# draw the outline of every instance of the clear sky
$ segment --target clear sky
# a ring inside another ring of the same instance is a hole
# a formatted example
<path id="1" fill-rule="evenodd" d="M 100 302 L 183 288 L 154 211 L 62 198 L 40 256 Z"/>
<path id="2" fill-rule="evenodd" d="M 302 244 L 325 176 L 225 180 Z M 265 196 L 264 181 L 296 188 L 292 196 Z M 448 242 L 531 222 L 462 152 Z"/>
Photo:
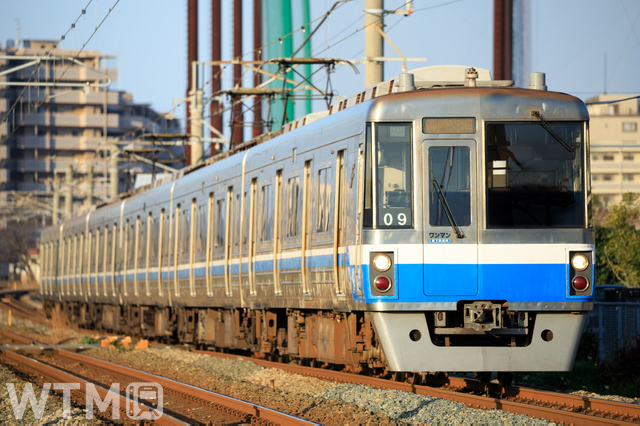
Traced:
<path id="1" fill-rule="evenodd" d="M 117 56 L 109 65 L 119 69 L 119 77 L 113 88 L 132 92 L 136 102 L 149 103 L 158 111 L 170 111 L 173 99 L 184 98 L 186 89 L 187 55 L 186 48 L 187 0 L 4 0 L 0 0 L 0 41 L 4 47 L 8 39 L 16 39 L 19 33 L 22 39 L 60 39 L 85 8 L 87 13 L 66 36 L 63 48 L 78 48 L 88 41 L 86 48 Z M 573 94 L 584 99 L 603 92 L 625 94 L 640 94 L 640 0 L 524 0 L 528 2 L 531 40 L 528 53 L 532 71 L 546 72 L 548 89 Z M 492 70 L 493 0 L 414 0 L 415 13 L 408 17 L 393 15 L 385 18 L 386 32 L 405 57 L 426 57 L 426 63 L 409 63 L 408 69 L 431 65 L 462 64 Z M 362 60 L 364 55 L 363 0 L 351 0 L 339 6 L 312 39 L 312 51 L 315 56 Z M 332 77 L 333 88 L 345 97 L 364 88 L 364 73 L 356 75 L 350 67 L 344 67 Z M 210 60 L 210 1 L 200 0 L 199 60 Z M 223 59 L 231 59 L 232 0 L 223 0 Z M 250 20 L 252 1 L 245 0 L 245 53 L 252 50 Z M 312 21 L 328 11 L 335 0 L 312 0 Z M 400 73 L 400 63 L 387 63 L 384 77 L 389 78 Z M 385 0 L 385 10 L 399 9 L 405 0 Z M 87 39 L 114 4 L 113 10 L 92 38 Z M 384 54 L 398 56 L 387 43 Z"/>

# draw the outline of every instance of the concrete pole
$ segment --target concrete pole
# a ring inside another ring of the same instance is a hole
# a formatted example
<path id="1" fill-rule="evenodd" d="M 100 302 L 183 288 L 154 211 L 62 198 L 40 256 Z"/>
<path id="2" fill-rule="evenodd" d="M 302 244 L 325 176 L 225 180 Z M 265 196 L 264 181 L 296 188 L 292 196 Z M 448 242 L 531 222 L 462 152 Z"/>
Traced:
<path id="1" fill-rule="evenodd" d="M 56 173 L 54 173 L 53 180 L 53 198 L 52 202 L 53 206 L 52 207 L 52 224 L 54 225 L 58 223 L 59 219 L 59 199 L 60 195 L 58 178 Z"/>
<path id="2" fill-rule="evenodd" d="M 494 0 L 494 27 L 493 78 L 496 80 L 512 80 L 513 45 L 512 47 L 513 37 L 513 29 L 512 25 L 513 19 L 513 4 L 512 0 Z"/>
<path id="3" fill-rule="evenodd" d="M 253 21 L 254 31 L 253 43 L 254 51 L 254 60 L 257 61 L 261 60 L 261 53 L 260 49 L 262 45 L 262 0 L 254 0 L 254 17 Z M 257 95 L 254 99 L 254 124 L 252 134 L 253 137 L 257 137 L 263 133 L 262 119 L 262 97 Z M 262 81 L 261 74 L 255 71 L 253 76 L 254 80 L 254 87 L 257 87 Z"/>
<path id="4" fill-rule="evenodd" d="M 117 198 L 119 191 L 119 182 L 118 161 L 119 151 L 117 148 L 113 148 L 110 153 L 110 166 L 109 170 L 110 180 L 110 195 L 111 199 Z"/>
<path id="5" fill-rule="evenodd" d="M 71 165 L 68 165 L 66 170 L 65 177 L 65 184 L 66 188 L 65 199 L 65 210 L 64 212 L 65 218 L 71 217 L 72 211 L 72 202 L 73 190 L 72 186 L 73 184 L 72 180 L 73 176 L 73 169 Z"/>
<path id="6" fill-rule="evenodd" d="M 191 164 L 194 165 L 203 161 L 204 150 L 203 145 L 203 124 L 202 120 L 203 114 L 203 92 L 201 88 L 196 90 L 192 90 L 192 96 L 190 104 L 191 108 L 190 114 L 191 118 L 190 125 L 191 130 L 190 135 Z"/>
<path id="7" fill-rule="evenodd" d="M 377 31 L 376 27 L 383 29 L 384 24 L 383 17 L 383 8 L 384 10 L 383 0 L 365 0 L 365 57 L 368 62 L 365 65 L 365 87 L 369 87 L 383 81 L 384 77 L 383 61 L 372 61 L 372 58 L 380 58 L 384 56 L 382 35 Z"/>
<path id="8" fill-rule="evenodd" d="M 188 46 L 187 51 L 188 55 L 187 76 L 187 97 L 191 98 L 192 92 L 197 86 L 197 81 L 192 81 L 190 74 L 194 62 L 198 61 L 198 0 L 188 0 L 188 23 L 187 27 L 188 35 Z M 187 145 L 185 154 L 186 165 L 191 165 L 192 161 L 190 145 Z M 187 122 L 189 122 L 190 116 L 190 112 L 193 107 L 190 104 L 187 110 Z M 187 126 L 187 132 L 189 132 L 189 126 Z"/>
<path id="9" fill-rule="evenodd" d="M 234 59 L 242 60 L 243 49 L 242 46 L 243 41 L 242 34 L 243 29 L 242 14 L 242 0 L 234 0 L 233 7 L 233 55 Z M 233 121 L 232 142 L 233 147 L 243 142 L 244 132 L 244 120 L 242 110 L 242 104 L 239 103 L 233 107 L 232 112 Z M 239 63 L 233 66 L 233 84 L 241 88 L 242 86 L 242 67 Z M 239 100 L 239 98 L 231 97 L 234 102 Z"/>
<path id="10" fill-rule="evenodd" d="M 211 61 L 220 61 L 222 57 L 222 37 L 221 0 L 212 0 L 212 36 L 211 45 L 212 50 Z M 211 126 L 221 132 L 223 131 L 223 118 L 222 114 L 213 114 L 220 109 L 220 104 L 217 99 L 213 99 L 210 106 L 211 116 Z M 221 69 L 219 65 L 214 65 L 211 69 L 212 76 L 211 85 L 211 91 L 215 93 L 221 90 Z M 212 143 L 210 149 L 210 156 L 216 155 L 218 151 L 222 151 L 220 143 Z"/>

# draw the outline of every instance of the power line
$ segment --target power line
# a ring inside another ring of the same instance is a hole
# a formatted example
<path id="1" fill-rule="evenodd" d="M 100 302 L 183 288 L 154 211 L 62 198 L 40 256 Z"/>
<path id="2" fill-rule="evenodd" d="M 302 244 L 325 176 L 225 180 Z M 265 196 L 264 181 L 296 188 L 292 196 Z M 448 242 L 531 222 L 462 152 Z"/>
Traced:
<path id="1" fill-rule="evenodd" d="M 53 84 L 46 92 L 41 101 L 32 103 L 28 101 L 29 109 L 27 114 L 17 126 L 12 126 L 11 132 L 6 135 L 7 139 L 13 135 L 19 128 L 23 126 L 27 119 L 41 107 L 49 98 L 53 90 L 57 88 L 60 82 L 66 73 L 68 71 L 98 30 L 106 20 L 120 0 L 116 0 L 113 6 L 109 6 L 108 12 L 100 22 L 96 24 L 95 28 L 86 41 L 83 40 L 83 45 L 75 54 L 68 65 Z M 73 31 L 75 33 L 76 24 L 86 15 L 87 9 L 94 0 L 90 0 L 69 28 L 52 47 L 40 56 L 41 60 L 35 66 L 27 83 L 32 82 L 37 75 L 40 76 L 38 72 L 44 60 L 52 55 L 58 48 L 61 42 L 65 40 L 68 34 Z M 8 121 L 10 114 L 17 114 L 17 105 L 22 104 L 25 94 L 30 87 L 26 85 L 6 114 L 0 119 L 0 123 Z M 97 18 L 97 0 L 96 2 L 96 20 Z"/>
<path id="2" fill-rule="evenodd" d="M 590 105 L 609 104 L 616 103 L 634 99 L 639 99 L 640 95 L 635 95 L 637 96 L 634 96 L 622 99 L 606 101 L 590 102 L 585 103 L 585 105 Z"/>

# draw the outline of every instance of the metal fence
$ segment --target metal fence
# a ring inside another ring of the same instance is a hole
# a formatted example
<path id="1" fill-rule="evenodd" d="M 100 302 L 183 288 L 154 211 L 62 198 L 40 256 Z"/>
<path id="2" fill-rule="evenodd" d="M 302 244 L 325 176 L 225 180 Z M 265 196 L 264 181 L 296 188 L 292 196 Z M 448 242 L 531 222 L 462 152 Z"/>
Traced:
<path id="1" fill-rule="evenodd" d="M 618 349 L 631 342 L 632 339 L 640 334 L 640 303 L 618 302 L 595 302 L 593 310 L 589 312 L 587 324 L 596 336 L 599 346 L 599 353 L 600 359 L 605 359 L 615 354 Z"/>

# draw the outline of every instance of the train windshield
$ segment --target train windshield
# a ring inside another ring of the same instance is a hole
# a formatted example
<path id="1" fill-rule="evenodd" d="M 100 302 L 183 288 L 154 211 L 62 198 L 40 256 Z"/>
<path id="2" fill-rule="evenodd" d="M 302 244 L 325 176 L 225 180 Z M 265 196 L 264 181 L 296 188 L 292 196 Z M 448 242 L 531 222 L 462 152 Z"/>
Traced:
<path id="1" fill-rule="evenodd" d="M 581 227 L 585 227 L 584 145 L 584 122 L 551 122 L 541 121 L 522 123 L 486 123 L 487 211 L 487 228 Z"/>
<path id="2" fill-rule="evenodd" d="M 413 226 L 412 210 L 411 149 L 411 124 L 399 123 L 377 123 L 372 126 L 367 124 L 367 138 L 365 160 L 365 192 L 364 227 L 372 227 L 375 219 L 375 228 L 408 228 Z"/>

